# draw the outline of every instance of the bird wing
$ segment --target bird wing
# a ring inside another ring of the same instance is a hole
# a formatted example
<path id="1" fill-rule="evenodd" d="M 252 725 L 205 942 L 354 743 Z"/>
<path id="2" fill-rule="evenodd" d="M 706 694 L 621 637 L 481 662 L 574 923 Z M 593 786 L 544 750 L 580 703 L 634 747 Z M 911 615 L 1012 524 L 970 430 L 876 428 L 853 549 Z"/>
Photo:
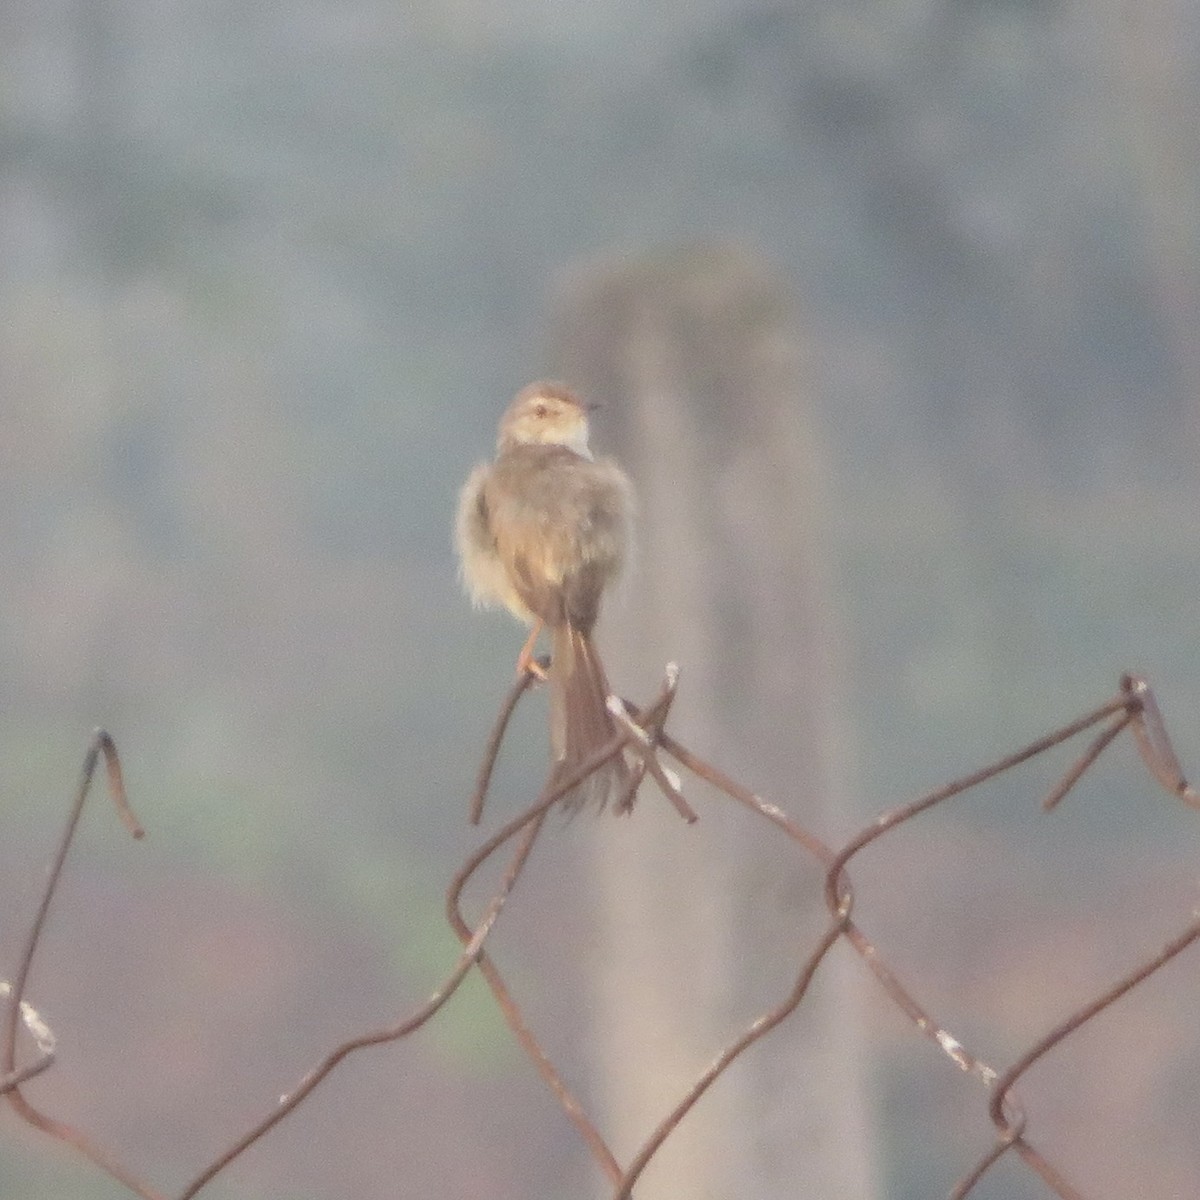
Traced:
<path id="1" fill-rule="evenodd" d="M 492 526 L 487 496 L 487 486 L 492 473 L 492 464 L 480 463 L 472 471 L 460 493 L 455 528 L 455 541 L 459 559 L 460 577 L 475 607 L 506 607 L 519 619 L 530 620 L 530 613 L 517 592 L 502 559 Z"/>

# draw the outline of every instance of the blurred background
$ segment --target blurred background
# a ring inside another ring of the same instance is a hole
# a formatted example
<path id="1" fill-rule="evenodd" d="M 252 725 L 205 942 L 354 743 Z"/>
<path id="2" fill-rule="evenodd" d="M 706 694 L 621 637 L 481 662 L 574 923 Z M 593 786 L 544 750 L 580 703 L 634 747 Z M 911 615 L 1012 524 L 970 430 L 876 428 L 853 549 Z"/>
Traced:
<path id="1" fill-rule="evenodd" d="M 169 1195 L 256 1120 L 338 1040 L 405 1015 L 441 981 L 458 953 L 441 912 L 446 882 L 481 835 L 465 822 L 477 761 L 524 634 L 504 616 L 473 614 L 458 592 L 449 534 L 456 493 L 513 391 L 537 375 L 565 375 L 601 404 L 593 442 L 628 463 L 642 493 L 642 558 L 600 632 L 622 691 L 648 698 L 672 657 L 684 667 L 677 735 L 837 845 L 878 812 L 1020 745 L 1104 701 L 1127 668 L 1151 678 L 1185 766 L 1200 775 L 1200 340 L 1200 10 L 1182 0 L 827 0 L 811 5 L 705 0 L 624 3 L 320 0 L 291 5 L 147 0 L 11 0 L 0 16 L 0 973 L 11 975 L 93 726 L 113 732 L 147 841 L 130 843 L 99 796 L 87 813 L 28 994 L 60 1035 L 59 1064 L 27 1088 L 31 1099 L 84 1126 Z M 1072 756 L 1066 749 L 908 827 L 857 862 L 858 918 L 923 1003 L 997 1067 L 1176 933 L 1197 906 L 1199 828 L 1118 743 L 1061 811 L 1043 817 L 1037 802 Z M 689 1080 L 735 1031 L 785 993 L 821 922 L 820 870 L 698 788 L 699 826 L 685 830 L 647 788 L 634 820 L 554 822 L 498 933 L 496 954 L 553 1055 L 607 1129 L 652 1070 L 628 1027 L 637 980 L 664 990 L 664 1024 L 697 1033 L 679 1078 Z M 642 1197 L 907 1197 L 943 1195 L 992 1140 L 982 1092 L 913 1032 L 849 955 L 811 1004 L 716 1087 L 694 1117 L 717 1128 L 683 1165 L 651 1167 Z M 204 1194 L 231 1199 L 570 1197 L 604 1194 L 574 1132 L 517 1051 L 482 987 L 470 986 L 416 1038 L 356 1057 Z M 1195 1083 L 1200 956 L 1186 955 L 1037 1068 L 1022 1087 L 1034 1140 L 1088 1196 L 1200 1195 Z M 0 1121 L 0 1195 L 114 1198 L 126 1192 L 4 1113 Z M 492 826 L 532 799 L 546 762 L 541 696 L 522 709 L 489 802 Z M 1045 1196 L 1026 1171 L 1006 1166 L 973 1196 Z M 613 1147 L 626 1160 L 649 1123 L 640 1117 Z"/>

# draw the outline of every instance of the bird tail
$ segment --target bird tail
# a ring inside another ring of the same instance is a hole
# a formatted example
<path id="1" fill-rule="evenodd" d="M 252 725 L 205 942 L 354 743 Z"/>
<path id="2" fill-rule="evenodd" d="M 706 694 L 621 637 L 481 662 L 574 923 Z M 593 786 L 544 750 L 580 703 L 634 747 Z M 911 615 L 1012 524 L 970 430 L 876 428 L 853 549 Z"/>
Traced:
<path id="1" fill-rule="evenodd" d="M 553 763 L 551 781 L 566 778 L 617 734 L 617 726 L 607 707 L 609 688 L 604 670 L 589 636 L 567 623 L 554 628 L 550 677 L 550 722 Z M 594 806 L 599 812 L 611 798 L 619 796 L 631 777 L 624 755 L 620 753 L 588 776 L 563 797 L 564 807 L 573 810 Z"/>

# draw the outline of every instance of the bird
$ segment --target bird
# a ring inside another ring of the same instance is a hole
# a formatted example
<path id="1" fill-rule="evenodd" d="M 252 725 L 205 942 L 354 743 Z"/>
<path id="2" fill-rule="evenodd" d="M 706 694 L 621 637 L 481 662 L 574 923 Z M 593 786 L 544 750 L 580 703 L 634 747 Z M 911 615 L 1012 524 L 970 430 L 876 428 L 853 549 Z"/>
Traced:
<path id="1" fill-rule="evenodd" d="M 454 533 L 462 582 L 475 607 L 504 608 L 532 629 L 516 663 L 519 677 L 528 671 L 546 680 L 550 693 L 551 784 L 564 779 L 616 735 L 617 725 L 608 708 L 609 684 L 592 638 L 603 594 L 620 575 L 629 551 L 634 503 L 631 481 L 612 458 L 595 458 L 589 446 L 589 406 L 561 382 L 537 381 L 519 391 L 499 420 L 495 459 L 475 466 L 460 493 Z M 602 807 L 621 793 L 631 775 L 620 753 L 563 796 L 564 808 Z M 544 671 L 533 654 L 542 627 L 550 631 L 552 651 L 548 669 Z"/>

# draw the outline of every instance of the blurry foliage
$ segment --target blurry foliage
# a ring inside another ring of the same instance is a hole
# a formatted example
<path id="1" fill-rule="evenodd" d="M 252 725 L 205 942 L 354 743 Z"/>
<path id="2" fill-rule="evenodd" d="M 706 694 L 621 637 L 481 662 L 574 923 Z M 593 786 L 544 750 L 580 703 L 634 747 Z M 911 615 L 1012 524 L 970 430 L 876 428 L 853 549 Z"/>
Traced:
<path id="1" fill-rule="evenodd" d="M 495 408 L 515 384 L 534 373 L 548 281 L 594 249 L 733 236 L 756 246 L 790 278 L 822 351 L 823 415 L 838 480 L 832 526 L 864 670 L 888 669 L 914 707 L 972 746 L 996 739 L 988 722 L 1047 660 L 1015 668 L 1005 647 L 1045 644 L 1067 673 L 1061 700 L 1113 674 L 1121 654 L 1174 662 L 1196 558 L 1188 522 L 1172 538 L 1154 513 L 1187 510 L 1177 493 L 1194 450 L 1192 418 L 1172 382 L 1178 364 L 1147 273 L 1146 160 L 1135 175 L 1130 147 L 1146 109 L 1129 109 L 1119 26 L 1092 23 L 1057 3 L 724 5 L 625 22 L 617 9 L 540 16 L 516 30 L 453 6 L 311 5 L 300 13 L 209 4 L 166 16 L 136 0 L 47 15 L 22 7 L 5 16 L 6 99 L 0 113 L 4 193 L 0 446 L 6 508 L 5 683 L 9 705 L 62 727 L 66 696 L 86 721 L 154 710 L 160 744 L 217 737 L 224 724 L 287 748 L 289 802 L 311 805 L 306 755 L 387 809 L 386 780 L 402 770 L 417 794 L 447 783 L 436 762 L 479 720 L 478 696 L 452 682 L 469 665 L 502 679 L 508 648 L 494 625 L 471 623 L 455 596 L 446 530 L 456 483 L 473 457 L 488 453 Z M 1104 645 L 1104 624 L 1163 595 L 1145 580 L 1179 579 L 1167 620 L 1138 622 L 1139 645 Z M 1110 493 L 1112 470 L 1127 480 L 1139 535 L 1127 541 L 1093 499 Z M 425 835 L 444 838 L 440 806 L 408 805 Z M 368 766 L 371 746 L 407 721 L 396 755 Z M 889 717 L 867 697 L 868 745 Z"/>

